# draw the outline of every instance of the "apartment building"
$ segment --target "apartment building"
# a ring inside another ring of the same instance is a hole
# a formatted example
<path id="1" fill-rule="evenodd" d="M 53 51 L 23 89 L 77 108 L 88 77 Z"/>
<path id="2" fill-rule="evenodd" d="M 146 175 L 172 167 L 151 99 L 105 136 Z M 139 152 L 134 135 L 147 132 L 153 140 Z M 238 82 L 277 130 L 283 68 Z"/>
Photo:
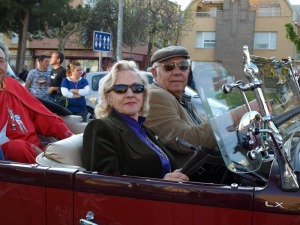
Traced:
<path id="1" fill-rule="evenodd" d="M 189 49 L 192 60 L 206 62 L 220 62 L 229 72 L 237 77 L 241 77 L 243 65 L 242 56 L 243 58 L 242 50 L 244 45 L 248 45 L 251 54 L 269 58 L 274 56 L 279 59 L 285 59 L 291 56 L 296 63 L 300 62 L 300 57 L 297 53 L 293 44 L 286 37 L 285 24 L 289 23 L 293 24 L 295 31 L 299 34 L 300 17 L 295 8 L 290 4 L 288 0 L 193 0 L 187 8 L 194 14 L 194 29 L 188 33 L 180 43 Z"/>

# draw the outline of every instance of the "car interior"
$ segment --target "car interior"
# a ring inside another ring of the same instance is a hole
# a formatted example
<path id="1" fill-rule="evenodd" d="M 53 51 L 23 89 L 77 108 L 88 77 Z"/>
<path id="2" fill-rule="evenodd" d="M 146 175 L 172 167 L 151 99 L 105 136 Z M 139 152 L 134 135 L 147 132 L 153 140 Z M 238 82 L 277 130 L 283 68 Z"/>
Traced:
<path id="1" fill-rule="evenodd" d="M 68 127 L 74 135 L 68 138 L 61 140 L 54 140 L 48 137 L 40 137 L 43 143 L 47 145 L 44 152 L 37 156 L 36 161 L 39 165 L 51 167 L 62 167 L 75 168 L 82 171 L 86 170 L 82 167 L 81 157 L 83 134 L 85 128 L 87 124 L 86 122 L 82 122 L 82 117 L 77 115 L 72 115 L 72 113 L 66 108 L 54 103 L 38 98 L 49 110 L 58 115 L 62 118 Z"/>
<path id="2" fill-rule="evenodd" d="M 39 99 L 47 108 L 61 117 L 74 135 L 68 138 L 61 140 L 43 139 L 42 141 L 47 144 L 45 151 L 37 156 L 36 159 L 37 164 L 47 167 L 73 168 L 81 171 L 87 171 L 83 167 L 81 157 L 83 137 L 83 133 L 87 123 L 82 121 L 82 116 L 72 115 L 70 111 L 60 105 L 41 99 Z M 272 161 L 265 162 L 260 168 L 259 171 L 249 173 L 237 174 L 227 169 L 226 165 L 225 165 L 221 156 L 217 153 L 206 158 L 202 151 L 196 151 L 196 153 L 186 165 L 182 169 L 189 177 L 191 182 L 211 183 L 215 184 L 226 185 L 238 184 L 239 186 L 264 187 L 267 183 Z"/>
<path id="3" fill-rule="evenodd" d="M 85 127 L 88 124 L 83 122 L 80 116 L 72 115 L 68 114 L 65 108 L 54 103 L 50 103 L 42 100 L 43 104 L 54 112 L 61 116 L 67 125 L 74 134 L 70 137 L 65 139 L 48 143 L 43 153 L 39 154 L 36 158 L 37 164 L 47 167 L 73 168 L 82 171 L 86 171 L 86 169 L 82 167 L 81 154 L 82 150 L 83 134 Z M 205 158 L 200 154 L 196 154 L 186 165 L 183 169 L 189 176 L 191 182 L 212 183 L 214 184 L 227 185 L 237 184 L 241 186 L 261 187 L 266 186 L 272 162 L 266 162 L 258 171 L 245 174 L 236 174 L 228 170 L 223 162 L 222 158 L 219 156 L 213 156 Z"/>

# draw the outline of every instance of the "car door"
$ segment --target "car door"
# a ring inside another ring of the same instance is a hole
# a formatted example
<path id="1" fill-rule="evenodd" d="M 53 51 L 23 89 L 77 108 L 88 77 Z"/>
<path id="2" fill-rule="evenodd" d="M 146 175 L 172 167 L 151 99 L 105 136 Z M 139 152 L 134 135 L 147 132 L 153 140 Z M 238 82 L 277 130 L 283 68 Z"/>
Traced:
<path id="1" fill-rule="evenodd" d="M 282 225 L 280 224 L 289 225 L 293 225 L 300 224 L 300 191 L 285 191 L 281 190 L 279 186 L 280 182 L 280 177 L 278 171 L 278 164 L 274 161 L 268 184 L 263 188 L 257 188 L 255 192 L 253 220 L 253 225 Z M 300 177 L 298 173 L 298 183 Z"/>
<path id="2" fill-rule="evenodd" d="M 47 192 L 45 184 L 46 172 L 46 168 L 36 167 L 32 165 L 0 161 L 0 223 L 14 225 L 20 224 L 41 225 L 46 225 L 46 212 L 47 208 L 46 197 Z"/>
<path id="3" fill-rule="evenodd" d="M 77 224 L 80 219 L 86 219 L 87 214 L 92 212 L 94 216 L 93 222 L 96 224 L 151 225 L 164 225 L 168 224 L 177 225 L 187 224 L 191 225 L 195 224 L 216 225 L 251 225 L 252 223 L 253 188 L 243 188 L 232 186 L 227 186 L 212 184 L 185 182 L 174 182 L 157 179 L 150 179 L 137 177 L 121 176 L 109 176 L 80 172 L 75 175 L 74 190 L 74 224 Z"/>

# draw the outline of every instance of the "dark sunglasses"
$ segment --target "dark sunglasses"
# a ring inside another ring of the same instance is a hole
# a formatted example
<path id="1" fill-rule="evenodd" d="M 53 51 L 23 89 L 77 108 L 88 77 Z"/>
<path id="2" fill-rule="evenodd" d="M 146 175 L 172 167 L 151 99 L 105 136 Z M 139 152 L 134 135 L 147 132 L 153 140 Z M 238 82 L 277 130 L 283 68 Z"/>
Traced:
<path id="1" fill-rule="evenodd" d="M 116 84 L 118 85 L 114 85 L 108 92 L 113 91 L 116 93 L 121 94 L 123 94 L 127 92 L 128 88 L 130 88 L 131 89 L 133 93 L 137 94 L 139 93 L 143 93 L 144 91 L 144 85 L 140 84 L 134 84 L 130 85 L 122 84 Z"/>
<path id="2" fill-rule="evenodd" d="M 161 64 L 164 66 L 165 71 L 170 71 L 174 70 L 174 69 L 177 64 L 178 68 L 182 71 L 185 71 L 189 69 L 189 65 L 188 61 L 174 62 L 168 61 Z"/>

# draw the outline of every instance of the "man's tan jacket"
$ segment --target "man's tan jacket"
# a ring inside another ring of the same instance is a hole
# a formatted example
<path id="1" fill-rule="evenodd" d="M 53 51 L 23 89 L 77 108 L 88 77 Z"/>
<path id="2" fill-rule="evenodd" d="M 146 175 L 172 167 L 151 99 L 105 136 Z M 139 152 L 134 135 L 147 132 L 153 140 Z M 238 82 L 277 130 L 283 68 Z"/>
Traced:
<path id="1" fill-rule="evenodd" d="M 217 145 L 210 125 L 202 119 L 203 123 L 200 125 L 196 125 L 187 111 L 172 94 L 155 84 L 150 84 L 150 111 L 145 124 L 149 128 L 157 134 L 159 138 L 169 149 L 179 165 L 183 165 L 193 154 L 193 150 L 178 144 L 175 138 L 179 138 L 195 146 L 215 147 Z"/>

